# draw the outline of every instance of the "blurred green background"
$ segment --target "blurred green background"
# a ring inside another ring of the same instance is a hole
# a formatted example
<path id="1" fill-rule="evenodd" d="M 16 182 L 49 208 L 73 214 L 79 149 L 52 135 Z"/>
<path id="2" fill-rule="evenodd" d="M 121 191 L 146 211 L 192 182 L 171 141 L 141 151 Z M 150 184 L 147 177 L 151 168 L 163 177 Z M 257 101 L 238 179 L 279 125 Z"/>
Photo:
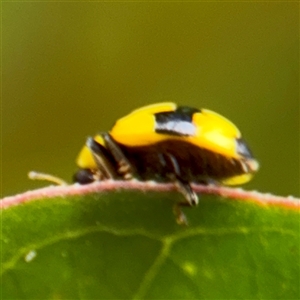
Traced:
<path id="1" fill-rule="evenodd" d="M 87 136 L 110 128 L 116 119 L 143 105 L 164 101 L 172 101 L 190 106 L 209 108 L 222 114 L 237 124 L 261 164 L 261 170 L 247 188 L 284 195 L 299 195 L 299 20 L 299 3 L 295 2 L 251 2 L 180 2 L 152 2 L 3 2 L 2 10 L 2 195 L 9 195 L 45 185 L 45 183 L 27 180 L 27 171 L 36 170 L 57 175 L 69 180 L 76 169 L 75 159 Z"/>

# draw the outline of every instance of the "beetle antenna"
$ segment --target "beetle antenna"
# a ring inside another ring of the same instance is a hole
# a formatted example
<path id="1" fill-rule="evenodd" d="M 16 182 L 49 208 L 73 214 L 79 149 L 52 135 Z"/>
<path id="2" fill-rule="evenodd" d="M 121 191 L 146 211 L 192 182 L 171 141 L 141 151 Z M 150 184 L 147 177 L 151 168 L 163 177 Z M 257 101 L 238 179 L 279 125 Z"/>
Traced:
<path id="1" fill-rule="evenodd" d="M 30 171 L 28 174 L 28 177 L 32 180 L 41 180 L 50 182 L 54 183 L 58 185 L 65 186 L 69 184 L 64 180 L 60 178 L 53 175 L 48 174 L 34 171 Z"/>

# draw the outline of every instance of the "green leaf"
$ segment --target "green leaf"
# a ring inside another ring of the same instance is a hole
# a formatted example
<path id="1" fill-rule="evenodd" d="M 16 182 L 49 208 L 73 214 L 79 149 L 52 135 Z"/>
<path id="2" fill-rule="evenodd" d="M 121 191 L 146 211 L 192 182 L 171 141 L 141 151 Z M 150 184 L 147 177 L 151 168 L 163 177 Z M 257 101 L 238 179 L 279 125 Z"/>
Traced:
<path id="1" fill-rule="evenodd" d="M 84 196 L 77 195 L 32 200 L 2 209 L 2 269 L 2 299 L 300 299 L 300 265 L 299 210 L 272 205 L 259 205 L 254 201 L 226 199 L 215 196 L 201 196 L 199 206 L 195 208 L 183 208 L 191 225 L 184 227 L 176 224 L 172 209 L 174 202 L 181 200 L 181 195 L 174 192 L 163 193 L 124 190 L 89 194 Z"/>

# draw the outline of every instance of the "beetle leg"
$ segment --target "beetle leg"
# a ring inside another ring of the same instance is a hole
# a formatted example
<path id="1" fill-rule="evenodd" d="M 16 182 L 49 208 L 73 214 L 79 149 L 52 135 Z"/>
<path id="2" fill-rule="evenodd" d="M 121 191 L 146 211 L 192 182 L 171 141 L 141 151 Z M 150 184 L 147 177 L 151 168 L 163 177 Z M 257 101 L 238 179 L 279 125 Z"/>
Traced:
<path id="1" fill-rule="evenodd" d="M 198 197 L 197 195 L 192 188 L 189 182 L 183 180 L 179 177 L 175 175 L 175 180 L 173 176 L 173 181 L 174 181 L 178 188 L 178 189 L 184 197 L 184 201 L 181 201 L 174 204 L 173 210 L 176 217 L 176 220 L 178 224 L 184 225 L 188 225 L 187 219 L 185 215 L 182 210 L 182 207 L 189 207 L 196 206 L 198 203 Z"/>
<path id="2" fill-rule="evenodd" d="M 180 168 L 176 159 L 173 155 L 169 154 L 166 155 L 172 167 L 172 171 L 168 176 L 171 180 L 175 182 L 180 192 L 182 193 L 186 200 L 186 204 L 189 206 L 196 206 L 198 203 L 198 197 L 196 193 L 193 190 L 190 184 L 187 180 L 184 180 L 181 176 Z"/>
<path id="3" fill-rule="evenodd" d="M 100 171 L 100 175 L 104 177 L 104 179 L 116 179 L 118 176 L 114 169 L 114 167 L 109 158 L 109 154 L 105 148 L 100 144 L 96 142 L 93 138 L 89 137 L 86 142 L 86 145 L 90 150 L 96 163 L 97 167 Z"/>
<path id="4" fill-rule="evenodd" d="M 181 179 L 177 177 L 175 181 L 176 184 L 179 190 L 183 195 L 186 201 L 182 203 L 182 206 L 194 206 L 198 205 L 198 197 L 197 195 L 192 188 L 189 182 L 184 181 Z"/>
<path id="5" fill-rule="evenodd" d="M 192 207 L 185 201 L 183 202 L 179 202 L 174 204 L 173 207 L 173 212 L 176 218 L 176 222 L 180 225 L 184 225 L 187 226 L 188 224 L 187 218 L 185 214 L 183 213 L 182 208 L 184 206 Z"/>
<path id="6" fill-rule="evenodd" d="M 109 150 L 112 155 L 118 166 L 118 172 L 124 179 L 129 180 L 133 178 L 133 168 L 132 166 L 120 148 L 108 133 L 104 133 L 102 134 L 101 134 L 106 144 L 107 149 Z"/>
<path id="7" fill-rule="evenodd" d="M 184 195 L 185 201 L 182 201 L 175 204 L 173 208 L 174 213 L 176 217 L 177 223 L 184 225 L 187 225 L 187 220 L 181 208 L 184 206 L 190 206 L 188 207 L 196 206 L 198 203 L 198 197 L 197 195 L 192 188 L 189 182 L 181 178 L 181 175 L 180 168 L 176 159 L 173 155 L 167 153 L 167 157 L 170 162 L 172 166 L 173 172 L 167 175 L 173 181 L 174 181 L 177 186 L 179 191 Z"/>

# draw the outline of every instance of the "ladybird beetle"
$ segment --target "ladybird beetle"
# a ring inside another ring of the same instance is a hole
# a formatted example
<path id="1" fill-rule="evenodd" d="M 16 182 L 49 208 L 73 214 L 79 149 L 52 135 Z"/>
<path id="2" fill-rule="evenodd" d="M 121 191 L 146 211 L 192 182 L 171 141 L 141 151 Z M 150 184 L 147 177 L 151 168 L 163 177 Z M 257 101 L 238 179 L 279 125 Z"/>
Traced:
<path id="1" fill-rule="evenodd" d="M 78 171 L 74 176 L 74 181 L 83 184 L 106 179 L 127 180 L 134 178 L 142 181 L 153 180 L 160 182 L 172 182 L 176 183 L 180 192 L 184 195 L 185 201 L 176 204 L 175 209 L 178 223 L 186 223 L 186 219 L 180 208 L 182 206 L 194 206 L 198 204 L 198 197 L 191 187 L 191 183 L 208 183 L 213 182 L 225 185 L 236 185 L 248 182 L 259 168 L 259 164 L 252 154 L 236 126 L 224 117 L 212 111 L 205 109 L 198 109 L 185 106 L 179 106 L 174 103 L 159 103 L 137 109 L 117 121 L 110 131 L 100 133 L 93 137 L 88 138 L 77 159 Z"/>

